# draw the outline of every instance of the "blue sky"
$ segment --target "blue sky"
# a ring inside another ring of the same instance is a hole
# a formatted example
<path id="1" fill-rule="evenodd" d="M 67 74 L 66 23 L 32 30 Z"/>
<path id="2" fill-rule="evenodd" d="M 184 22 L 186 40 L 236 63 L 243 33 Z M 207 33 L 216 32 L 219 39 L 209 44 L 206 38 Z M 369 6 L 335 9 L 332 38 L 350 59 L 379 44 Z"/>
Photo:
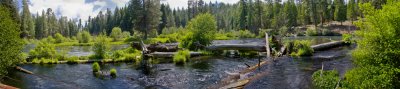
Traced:
<path id="1" fill-rule="evenodd" d="M 31 13 L 35 14 L 39 11 L 39 15 L 42 11 L 43 10 L 47 10 L 47 8 L 52 8 L 52 10 L 56 13 L 57 17 L 66 16 L 70 18 L 74 18 L 75 19 L 80 18 L 84 21 L 87 21 L 89 15 L 90 16 L 95 16 L 99 13 L 97 12 L 103 11 L 103 12 L 108 8 L 112 9 L 113 11 L 115 7 L 122 7 L 126 5 L 129 1 L 130 0 L 28 0 L 28 2 Z M 165 3 L 170 5 L 171 7 L 176 8 L 178 7 L 183 8 L 181 7 L 186 8 L 187 6 L 187 1 L 189 0 L 161 0 L 161 3 Z M 217 2 L 232 3 L 236 3 L 240 0 L 203 0 L 206 2 Z M 21 6 L 20 2 L 23 0 L 18 0 L 20 6 Z M 20 9 L 23 7 L 19 7 Z"/>

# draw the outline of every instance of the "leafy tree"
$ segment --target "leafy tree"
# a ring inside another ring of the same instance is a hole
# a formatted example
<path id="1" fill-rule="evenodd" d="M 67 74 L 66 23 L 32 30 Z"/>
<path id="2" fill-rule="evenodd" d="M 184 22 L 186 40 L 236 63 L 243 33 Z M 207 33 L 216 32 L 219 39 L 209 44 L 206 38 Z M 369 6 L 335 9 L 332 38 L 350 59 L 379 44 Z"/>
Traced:
<path id="1" fill-rule="evenodd" d="M 200 14 L 195 18 L 190 21 L 188 27 L 187 25 L 187 29 L 191 31 L 191 33 L 188 33 L 184 39 L 181 43 L 181 47 L 182 47 L 193 50 L 200 49 L 202 49 L 196 45 L 202 45 L 206 46 L 211 44 L 211 43 L 214 38 L 214 34 L 216 33 L 217 27 L 217 25 L 214 16 L 208 13 L 205 14 Z"/>
<path id="2" fill-rule="evenodd" d="M 55 43 L 63 43 L 65 39 L 64 36 L 63 37 L 60 33 L 56 33 L 55 38 Z"/>
<path id="3" fill-rule="evenodd" d="M 91 40 L 91 36 L 89 32 L 85 31 L 82 31 L 78 33 L 77 38 L 80 44 L 81 43 L 89 43 Z"/>
<path id="4" fill-rule="evenodd" d="M 400 8 L 400 2 L 396 1 L 397 2 L 392 1 L 382 7 L 384 8 L 380 10 L 375 9 L 371 3 L 361 4 L 360 6 L 361 10 L 365 16 L 365 18 L 356 22 L 356 26 L 361 29 L 356 32 L 356 36 L 361 37 L 357 41 L 358 47 L 353 51 L 352 55 L 353 63 L 356 64 L 356 67 L 345 74 L 347 86 L 346 87 L 360 89 L 366 88 L 381 89 L 396 89 L 400 87 L 400 82 L 399 78 L 400 72 L 400 61 L 398 60 L 400 55 L 400 47 L 399 43 L 400 35 Z"/>
<path id="5" fill-rule="evenodd" d="M 22 60 L 19 60 L 18 56 L 21 52 L 23 45 L 23 43 L 19 36 L 20 34 L 20 29 L 18 24 L 17 23 L 11 16 L 9 8 L 7 8 L 2 5 L 0 5 L 0 49 L 1 49 L 0 54 L 0 77 L 1 77 L 7 73 L 6 69 L 13 66 L 21 61 Z"/>
<path id="6" fill-rule="evenodd" d="M 98 59 L 104 59 L 108 57 L 108 56 L 107 52 L 111 49 L 110 48 L 108 44 L 107 37 L 105 35 L 101 34 L 98 37 L 97 35 L 96 41 L 93 47 L 93 51 L 95 54 L 94 53 L 93 58 Z"/>
<path id="7" fill-rule="evenodd" d="M 121 28 L 117 27 L 114 27 L 112 30 L 111 34 L 110 35 L 111 38 L 113 38 L 113 41 L 118 41 L 122 40 L 123 36 L 124 37 L 122 33 Z"/>

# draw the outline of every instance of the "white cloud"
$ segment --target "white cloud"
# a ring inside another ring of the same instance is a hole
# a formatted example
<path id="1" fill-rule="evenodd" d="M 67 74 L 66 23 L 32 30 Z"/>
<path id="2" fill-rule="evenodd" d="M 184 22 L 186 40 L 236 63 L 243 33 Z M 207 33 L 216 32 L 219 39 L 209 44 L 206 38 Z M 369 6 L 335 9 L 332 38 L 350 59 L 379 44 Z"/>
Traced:
<path id="1" fill-rule="evenodd" d="M 99 11 L 103 11 L 107 8 L 109 8 L 113 11 L 116 6 L 121 7 L 122 7 L 130 0 L 112 0 L 112 2 L 105 0 L 93 0 L 93 2 L 87 3 L 85 3 L 85 0 L 30 0 L 30 9 L 31 13 L 35 13 L 39 12 L 39 15 L 44 9 L 46 12 L 47 8 L 49 8 L 53 9 L 53 13 L 54 12 L 60 17 L 60 15 L 69 17 L 70 18 L 80 18 L 84 21 L 87 21 L 88 17 L 91 16 L 95 16 L 97 15 Z M 57 13 L 55 12 L 59 11 L 59 13 Z"/>
<path id="2" fill-rule="evenodd" d="M 116 6 L 120 7 L 124 7 L 129 1 L 130 0 L 29 0 L 30 9 L 31 13 L 35 13 L 35 15 L 38 11 L 40 15 L 43 9 L 45 11 L 48 9 L 46 8 L 50 8 L 56 13 L 57 17 L 66 16 L 69 18 L 73 18 L 75 19 L 80 18 L 84 21 L 87 21 L 88 17 L 91 16 L 97 16 L 97 15 L 99 11 L 103 11 L 103 12 L 108 8 L 112 9 L 113 11 Z M 173 8 L 178 8 L 176 7 L 183 8 L 181 7 L 186 8 L 188 0 L 161 0 L 163 4 L 164 3 L 168 3 Z M 212 2 L 221 2 L 228 3 L 233 4 L 231 3 L 236 3 L 240 0 L 203 0 L 207 3 L 211 1 Z"/>

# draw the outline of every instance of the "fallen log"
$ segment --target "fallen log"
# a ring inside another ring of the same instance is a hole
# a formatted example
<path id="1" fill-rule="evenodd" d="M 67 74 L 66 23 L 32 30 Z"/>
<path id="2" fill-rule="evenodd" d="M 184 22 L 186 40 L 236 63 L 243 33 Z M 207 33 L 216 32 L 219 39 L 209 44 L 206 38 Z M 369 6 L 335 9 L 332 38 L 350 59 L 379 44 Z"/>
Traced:
<path id="1" fill-rule="evenodd" d="M 172 58 L 174 55 L 175 54 L 178 52 L 155 52 L 153 53 L 148 54 L 152 56 L 152 57 L 163 58 Z M 190 56 L 192 57 L 197 56 L 201 56 L 204 54 L 201 52 L 190 52 Z"/>
<path id="2" fill-rule="evenodd" d="M 22 72 L 29 74 L 34 74 L 34 73 L 21 67 L 17 66 L 14 68 Z"/>
<path id="3" fill-rule="evenodd" d="M 332 48 L 345 45 L 345 42 L 343 41 L 334 41 L 332 42 L 324 43 L 316 45 L 311 46 L 311 48 L 315 51 L 320 51 Z"/>
<path id="4" fill-rule="evenodd" d="M 160 43 L 156 43 L 156 44 L 145 45 L 145 46 L 149 51 L 154 52 L 174 52 L 178 51 L 179 47 L 178 49 L 178 43 L 168 43 L 164 44 Z M 137 42 L 132 42 L 131 44 L 131 48 L 132 47 L 136 49 L 140 49 L 141 50 L 142 48 L 141 43 Z"/>

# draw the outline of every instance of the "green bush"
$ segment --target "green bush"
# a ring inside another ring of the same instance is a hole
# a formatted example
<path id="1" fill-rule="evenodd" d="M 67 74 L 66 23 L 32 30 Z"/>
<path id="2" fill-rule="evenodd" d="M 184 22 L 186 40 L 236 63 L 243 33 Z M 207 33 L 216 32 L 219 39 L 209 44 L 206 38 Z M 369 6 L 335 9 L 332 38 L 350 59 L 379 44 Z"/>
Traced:
<path id="1" fill-rule="evenodd" d="M 352 43 L 352 35 L 350 34 L 343 34 L 342 36 L 342 40 L 346 43 L 348 44 Z"/>
<path id="2" fill-rule="evenodd" d="M 118 41 L 122 40 L 124 36 L 123 35 L 121 28 L 117 27 L 114 27 L 112 30 L 111 35 L 110 33 L 110 37 L 114 40 L 112 41 Z"/>
<path id="3" fill-rule="evenodd" d="M 361 39 L 357 39 L 357 47 L 352 53 L 352 62 L 356 65 L 354 69 L 346 73 L 345 76 L 348 87 L 345 88 L 366 89 L 396 89 L 400 88 L 400 59 L 400 40 L 400 2 L 393 0 L 388 0 L 386 4 L 382 9 L 375 9 L 371 3 L 360 4 L 360 9 L 363 13 L 365 18 L 356 22 L 356 26 L 361 30 L 357 30 L 355 35 Z"/>
<path id="4" fill-rule="evenodd" d="M 180 50 L 173 56 L 173 60 L 175 64 L 180 65 L 184 64 L 189 58 L 190 60 L 190 51 L 188 50 Z"/>
<path id="5" fill-rule="evenodd" d="M 318 34 L 318 33 L 317 29 L 307 29 L 306 31 L 306 35 L 309 36 L 317 36 Z"/>
<path id="6" fill-rule="evenodd" d="M 117 70 L 114 68 L 113 67 L 110 71 L 110 75 L 114 78 L 117 77 Z"/>
<path id="7" fill-rule="evenodd" d="M 134 61 L 139 62 L 137 61 L 141 59 L 140 55 L 141 57 L 141 51 L 131 48 L 127 48 L 127 49 L 118 50 L 113 52 L 112 57 L 112 58 L 114 62 L 129 61 Z"/>
<path id="8" fill-rule="evenodd" d="M 100 65 L 96 62 L 95 63 L 94 62 L 92 66 L 92 70 L 95 74 L 95 72 L 100 72 Z"/>
<path id="9" fill-rule="evenodd" d="M 279 27 L 279 31 L 280 35 L 285 36 L 288 34 L 289 30 L 290 29 L 285 26 L 284 26 L 280 28 Z"/>
<path id="10" fill-rule="evenodd" d="M 312 76 L 312 82 L 315 88 L 316 87 L 318 89 L 335 89 L 337 85 L 337 84 L 339 81 L 339 75 L 337 71 L 335 70 L 327 71 L 317 70 L 319 71 L 314 72 Z M 322 75 L 321 76 L 321 71 L 322 71 Z"/>
<path id="11" fill-rule="evenodd" d="M 29 53 L 30 57 L 35 58 L 48 58 L 46 59 L 56 58 L 57 54 L 56 55 L 57 51 L 55 50 L 55 46 L 46 42 L 39 42 L 35 48 L 31 50 L 30 51 Z"/>
<path id="12" fill-rule="evenodd" d="M 193 43 L 198 43 L 202 45 L 207 46 L 211 44 L 215 37 L 214 38 L 217 28 L 217 24 L 215 20 L 214 16 L 208 13 L 204 14 L 201 14 L 196 16 L 196 18 L 192 19 L 189 23 L 187 27 L 188 30 L 192 32 L 188 32 L 185 37 L 180 44 L 182 48 L 183 47 L 192 50 L 193 50 L 202 49 L 200 48 Z"/>
<path id="13" fill-rule="evenodd" d="M 91 36 L 89 32 L 86 31 L 82 31 L 77 34 L 77 38 L 79 43 L 89 43 L 91 40 Z"/>
<path id="14" fill-rule="evenodd" d="M 255 38 L 256 36 L 256 35 L 252 33 L 248 30 L 239 30 L 237 33 L 237 37 L 240 38 Z"/>
<path id="15" fill-rule="evenodd" d="M 60 33 L 56 33 L 55 36 L 55 37 L 54 40 L 55 38 L 55 43 L 63 43 L 65 39 Z"/>
<path id="16" fill-rule="evenodd" d="M 348 88 L 361 89 L 396 89 L 395 86 L 398 86 L 400 82 L 398 80 L 396 76 L 400 70 L 393 68 L 389 66 L 381 65 L 383 66 L 369 66 L 357 67 L 348 71 L 345 75 L 345 79 L 346 78 L 342 87 Z"/>
<path id="17" fill-rule="evenodd" d="M 67 63 L 70 64 L 74 64 L 78 63 L 79 59 L 79 57 L 74 56 L 72 57 L 67 58 Z"/>
<path id="18" fill-rule="evenodd" d="M 293 51 L 291 55 L 294 56 L 311 56 L 313 53 L 314 52 L 312 48 L 311 47 L 311 42 L 306 40 L 298 41 L 297 40 L 293 42 L 293 48 L 292 52 Z"/>
<path id="19" fill-rule="evenodd" d="M 93 52 L 95 53 L 92 58 L 95 59 L 104 59 L 108 57 L 108 54 L 107 53 L 110 49 L 106 36 L 102 35 L 98 35 L 100 36 L 97 36 L 96 41 L 93 47 Z"/>

